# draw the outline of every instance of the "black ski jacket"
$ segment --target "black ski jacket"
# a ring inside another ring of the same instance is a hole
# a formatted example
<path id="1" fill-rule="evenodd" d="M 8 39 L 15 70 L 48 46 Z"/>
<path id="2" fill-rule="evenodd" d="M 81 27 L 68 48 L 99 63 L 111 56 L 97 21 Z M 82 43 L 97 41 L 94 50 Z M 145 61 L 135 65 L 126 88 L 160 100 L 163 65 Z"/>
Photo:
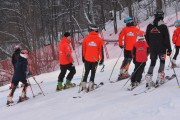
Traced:
<path id="1" fill-rule="evenodd" d="M 162 53 L 164 53 L 165 54 L 167 49 L 170 53 L 172 51 L 170 41 L 170 37 L 169 32 L 167 27 L 162 20 L 159 20 L 155 19 L 154 22 L 148 25 L 146 31 L 146 35 L 145 37 L 150 49 L 150 53 L 152 52 L 159 53 L 157 54 Z"/>
<path id="2" fill-rule="evenodd" d="M 27 59 L 24 58 L 20 56 L 19 55 L 18 60 L 15 67 L 15 71 L 13 76 L 12 81 L 22 81 L 20 82 L 26 81 L 26 75 L 28 63 Z"/>

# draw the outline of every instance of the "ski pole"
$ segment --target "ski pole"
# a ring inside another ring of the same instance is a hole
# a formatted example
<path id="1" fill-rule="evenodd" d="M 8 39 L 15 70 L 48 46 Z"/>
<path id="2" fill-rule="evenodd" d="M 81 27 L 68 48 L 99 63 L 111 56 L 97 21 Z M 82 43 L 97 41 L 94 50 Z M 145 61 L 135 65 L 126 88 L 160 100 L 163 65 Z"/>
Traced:
<path id="1" fill-rule="evenodd" d="M 98 63 L 96 67 L 97 70 L 97 66 L 98 66 L 100 61 L 99 61 L 93 56 L 91 57 Z M 103 62 L 103 65 L 100 71 L 100 72 L 104 72 L 104 68 L 105 66 Z"/>
<path id="2" fill-rule="evenodd" d="M 123 86 L 122 88 L 125 86 L 132 77 L 137 71 L 141 66 L 143 63 L 139 64 L 141 65 L 136 69 L 137 70 L 132 73 L 134 74 L 131 74 L 131 75 L 127 81 Z"/>
<path id="3" fill-rule="evenodd" d="M 109 78 L 109 81 L 112 82 L 110 79 L 111 79 L 112 75 L 112 74 L 114 71 L 115 67 L 117 64 L 117 63 L 119 60 L 123 52 L 123 50 L 122 50 L 117 60 L 114 65 Z"/>
<path id="4" fill-rule="evenodd" d="M 81 81 L 79 87 L 78 93 L 82 92 L 81 91 L 81 86 L 84 76 L 85 72 L 84 68 L 85 70 L 85 64 L 83 67 L 83 71 Z"/>
<path id="5" fill-rule="evenodd" d="M 172 67 L 174 73 L 177 81 L 178 86 L 180 89 L 180 85 L 178 80 L 177 75 L 174 68 Z M 172 62 L 171 57 L 169 55 L 170 58 L 170 62 Z"/>
<path id="6" fill-rule="evenodd" d="M 171 62 L 171 58 L 170 56 L 170 60 L 168 66 L 169 67 L 170 67 L 170 63 L 173 63 Z M 175 48 L 174 46 L 172 53 L 173 55 Z"/>
<path id="7" fill-rule="evenodd" d="M 33 99 L 35 97 L 34 93 L 32 89 L 31 83 L 30 82 L 28 78 L 27 80 L 28 82 L 33 96 Z"/>
<path id="8" fill-rule="evenodd" d="M 39 84 L 36 80 L 34 76 L 32 76 L 34 80 L 39 87 L 43 95 L 45 96 L 45 95 L 42 89 Z"/>

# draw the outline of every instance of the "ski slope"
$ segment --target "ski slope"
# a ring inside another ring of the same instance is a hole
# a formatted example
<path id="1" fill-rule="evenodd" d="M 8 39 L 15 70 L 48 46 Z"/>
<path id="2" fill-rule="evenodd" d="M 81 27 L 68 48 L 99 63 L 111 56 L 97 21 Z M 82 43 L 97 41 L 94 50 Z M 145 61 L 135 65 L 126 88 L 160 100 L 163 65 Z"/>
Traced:
<path id="1" fill-rule="evenodd" d="M 109 83 L 109 78 L 114 65 L 117 59 L 121 52 L 121 49 L 117 46 L 115 46 L 112 44 L 107 45 L 110 56 L 110 59 L 105 59 L 105 71 L 100 73 L 101 65 L 97 69 L 97 73 L 95 79 L 96 83 L 104 82 L 104 86 L 101 87 L 89 93 L 78 93 L 79 86 L 74 88 L 58 92 L 55 91 L 57 83 L 57 79 L 60 72 L 59 70 L 50 73 L 46 73 L 35 77 L 38 82 L 44 81 L 40 84 L 46 96 L 40 95 L 34 98 L 32 96 L 30 88 L 28 88 L 28 95 L 31 99 L 13 106 L 7 107 L 6 104 L 6 99 L 8 95 L 9 91 L 9 85 L 0 87 L 0 120 L 13 120 L 11 119 L 20 120 L 74 120 L 179 120 L 180 116 L 179 111 L 180 113 L 180 88 L 178 87 L 176 79 L 171 80 L 162 86 L 151 92 L 145 93 L 135 96 L 133 95 L 141 91 L 145 88 L 145 82 L 140 86 L 132 91 L 127 91 L 127 88 L 130 84 L 130 80 L 127 84 L 123 89 L 122 87 L 128 79 L 123 80 L 119 82 L 113 83 Z M 83 71 L 83 64 L 79 65 L 76 65 L 77 72 L 73 79 L 73 83 L 79 84 L 81 80 Z M 120 70 L 120 66 L 123 59 L 123 54 L 117 64 L 113 73 L 111 80 L 116 80 Z M 170 60 L 168 56 L 166 60 L 165 75 L 173 75 L 173 70 L 168 68 L 169 60 Z M 32 78 L 30 78 L 30 82 L 31 82 L 34 93 L 38 94 L 40 91 L 38 87 Z M 158 60 L 154 71 L 153 80 L 155 81 L 157 76 L 159 64 L 159 60 Z M 13 100 L 17 101 L 22 89 L 18 88 L 15 93 Z M 143 75 L 143 79 L 149 67 L 150 62 L 149 59 L 146 65 L 145 70 Z M 129 74 L 133 72 L 134 67 L 133 62 L 130 66 Z M 180 68 L 175 68 L 178 79 L 180 76 L 179 74 Z M 168 27 L 172 37 L 172 33 L 175 28 L 173 27 Z M 180 54 L 177 59 L 177 63 L 180 63 Z M 81 98 L 72 98 L 75 96 L 81 96 Z M 110 24 L 106 26 L 110 28 Z M 145 24 L 143 28 L 145 31 Z M 173 50 L 173 44 L 172 47 Z"/>

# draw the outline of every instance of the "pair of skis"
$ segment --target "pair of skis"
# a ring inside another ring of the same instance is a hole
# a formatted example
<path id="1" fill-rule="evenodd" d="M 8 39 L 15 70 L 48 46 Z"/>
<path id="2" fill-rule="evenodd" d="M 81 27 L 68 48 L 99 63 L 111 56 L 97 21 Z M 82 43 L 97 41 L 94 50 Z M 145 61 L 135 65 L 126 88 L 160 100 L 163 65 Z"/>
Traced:
<path id="1" fill-rule="evenodd" d="M 105 84 L 102 82 L 98 83 L 100 84 L 94 84 L 94 90 L 93 91 L 99 88 Z M 83 92 L 84 93 L 88 93 L 92 91 L 86 91 L 82 90 L 84 91 L 78 91 L 78 95 L 79 94 Z M 83 96 L 79 95 L 77 96 L 73 96 L 73 98 L 81 98 Z"/>
<path id="2" fill-rule="evenodd" d="M 170 76 L 166 76 L 165 78 L 165 82 L 162 84 L 158 85 L 154 85 L 154 86 L 150 88 L 146 88 L 145 90 L 138 93 L 132 94 L 136 96 L 137 95 L 139 95 L 145 93 L 151 92 L 155 90 L 169 81 L 176 77 L 176 75 L 174 74 Z"/>
<path id="3" fill-rule="evenodd" d="M 30 98 L 27 97 L 27 98 L 22 101 L 17 100 L 19 101 L 14 101 L 14 103 L 7 104 L 7 107 L 13 106 L 26 101 L 30 99 Z M 36 97 L 40 95 L 42 95 L 42 94 L 40 91 L 39 93 L 34 96 Z"/>

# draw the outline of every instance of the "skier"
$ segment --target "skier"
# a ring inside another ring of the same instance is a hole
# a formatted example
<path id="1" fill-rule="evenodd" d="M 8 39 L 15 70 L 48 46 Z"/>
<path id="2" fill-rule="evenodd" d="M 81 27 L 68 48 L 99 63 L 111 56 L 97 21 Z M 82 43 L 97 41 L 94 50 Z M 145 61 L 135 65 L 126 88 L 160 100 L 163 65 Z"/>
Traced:
<path id="1" fill-rule="evenodd" d="M 97 67 L 99 61 L 99 65 L 102 65 L 104 61 L 103 45 L 104 43 L 102 39 L 98 36 L 98 26 L 94 24 L 90 24 L 88 27 L 89 34 L 84 38 L 82 45 L 82 61 L 84 62 L 85 68 L 85 72 L 81 85 L 82 90 L 90 91 L 94 90 L 94 80 Z M 91 71 L 91 75 L 89 83 L 87 85 L 87 78 L 90 71 Z"/>
<path id="2" fill-rule="evenodd" d="M 71 39 L 70 33 L 69 32 L 65 32 L 64 35 L 59 43 L 58 47 L 59 51 L 59 57 L 60 69 L 61 71 L 58 77 L 58 82 L 57 89 L 55 90 L 59 91 L 63 89 L 65 89 L 70 88 L 75 86 L 75 84 L 71 83 L 71 81 L 76 72 L 75 66 L 74 65 L 74 61 L 72 55 L 72 50 L 70 45 Z M 69 70 L 70 71 L 67 76 L 66 78 L 66 82 L 63 87 L 63 80 L 66 74 L 67 70 Z"/>
<path id="3" fill-rule="evenodd" d="M 132 52 L 133 63 L 135 64 L 134 72 L 132 73 L 131 82 L 131 89 L 132 89 L 139 85 L 141 81 L 143 72 L 146 64 L 147 59 L 149 52 L 149 47 L 145 39 L 145 32 L 143 31 L 139 31 L 137 35 L 137 39 L 138 41 L 134 44 Z"/>
<path id="4" fill-rule="evenodd" d="M 11 104 L 12 102 L 13 104 L 13 100 L 12 99 L 17 86 L 19 82 L 22 82 L 24 85 L 22 92 L 22 94 L 19 98 L 19 102 L 21 102 L 29 98 L 26 95 L 28 84 L 26 79 L 26 75 L 29 75 L 29 73 L 27 69 L 28 63 L 28 51 L 26 50 L 21 50 L 20 55 L 18 58 L 18 60 L 16 64 L 15 70 L 12 80 L 12 88 L 9 95 L 8 94 L 7 101 L 7 105 Z"/>
<path id="5" fill-rule="evenodd" d="M 124 47 L 124 59 L 121 66 L 120 71 L 120 73 L 118 79 L 119 80 L 127 78 L 130 76 L 128 72 L 129 66 L 131 62 L 132 58 L 131 51 L 132 53 L 133 46 L 136 41 L 137 37 L 137 33 L 139 30 L 140 29 L 136 28 L 135 24 L 132 18 L 130 17 L 126 17 L 128 18 L 125 18 L 124 22 L 126 23 L 126 27 L 123 28 L 119 35 L 119 46 L 122 50 Z M 123 42 L 123 37 L 124 39 L 124 45 Z"/>
<path id="6" fill-rule="evenodd" d="M 155 85 L 159 85 L 164 83 L 164 78 L 165 74 L 164 71 L 165 63 L 166 53 L 168 57 L 169 55 L 170 57 L 172 50 L 171 51 L 170 37 L 169 32 L 167 26 L 166 26 L 163 21 L 164 15 L 165 14 L 161 11 L 156 11 L 155 15 L 154 13 L 155 18 L 153 22 L 147 26 L 146 33 L 146 40 L 149 46 L 150 50 L 150 55 L 151 63 L 148 72 L 145 77 L 145 78 L 147 82 L 146 87 L 151 88 L 154 84 L 152 80 L 153 72 L 156 62 L 158 56 L 160 60 L 160 65 L 159 67 L 158 74 L 157 78 L 156 83 Z"/>
<path id="7" fill-rule="evenodd" d="M 176 64 L 176 59 L 179 53 L 180 45 L 180 20 L 176 20 L 174 23 L 174 25 L 176 28 L 174 31 L 172 41 L 174 45 L 175 43 L 175 46 L 176 50 L 175 48 L 176 51 L 172 61 L 172 66 L 173 68 L 178 66 Z"/>

